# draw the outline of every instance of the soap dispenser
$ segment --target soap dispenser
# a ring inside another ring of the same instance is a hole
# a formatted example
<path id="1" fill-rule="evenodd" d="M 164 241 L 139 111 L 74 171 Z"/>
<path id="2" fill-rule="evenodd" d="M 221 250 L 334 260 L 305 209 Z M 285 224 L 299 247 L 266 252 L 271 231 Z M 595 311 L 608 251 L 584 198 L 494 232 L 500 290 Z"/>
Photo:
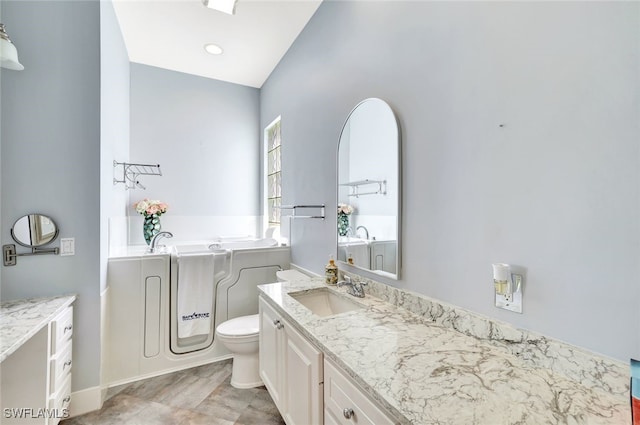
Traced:
<path id="1" fill-rule="evenodd" d="M 325 268 L 325 283 L 328 285 L 336 285 L 338 280 L 338 268 L 334 261 L 332 254 L 328 263 Z"/>

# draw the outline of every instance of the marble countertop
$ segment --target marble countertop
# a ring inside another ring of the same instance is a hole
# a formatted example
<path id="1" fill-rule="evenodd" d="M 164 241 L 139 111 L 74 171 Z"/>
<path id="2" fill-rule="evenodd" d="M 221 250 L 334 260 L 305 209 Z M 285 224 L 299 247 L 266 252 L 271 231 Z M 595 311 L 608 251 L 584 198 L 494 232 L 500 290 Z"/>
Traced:
<path id="1" fill-rule="evenodd" d="M 282 282 L 259 286 L 261 296 L 334 361 L 401 424 L 471 425 L 550 424 L 626 425 L 631 423 L 629 403 L 628 377 L 622 364 L 598 358 L 593 359 L 578 348 L 550 343 L 545 337 L 536 339 L 527 334 L 522 339 L 531 338 L 521 343 L 513 338 L 520 331 L 493 328 L 491 338 L 476 337 L 434 320 L 370 295 L 363 299 L 351 298 L 363 304 L 366 308 L 322 318 L 315 315 L 287 294 L 327 286 L 319 279 L 310 282 Z M 446 319 L 447 323 L 462 322 L 470 328 L 483 326 L 483 319 L 458 313 Z M 329 288 L 348 297 L 343 289 Z M 544 354 L 534 352 L 543 345 Z M 535 341 L 530 351 L 525 344 Z M 447 307 L 440 306 L 435 310 L 446 311 Z"/>
<path id="2" fill-rule="evenodd" d="M 0 303 L 0 363 L 4 360 L 45 326 L 76 299 L 73 295 L 46 298 L 28 299 L 9 301 Z"/>

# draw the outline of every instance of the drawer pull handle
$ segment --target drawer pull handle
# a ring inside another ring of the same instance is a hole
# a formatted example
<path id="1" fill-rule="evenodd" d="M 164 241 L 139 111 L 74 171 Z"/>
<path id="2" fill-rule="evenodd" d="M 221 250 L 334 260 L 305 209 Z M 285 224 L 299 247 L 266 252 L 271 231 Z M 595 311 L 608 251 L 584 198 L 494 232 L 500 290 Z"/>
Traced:
<path id="1" fill-rule="evenodd" d="M 65 367 L 71 366 L 72 362 L 73 361 L 69 360 L 63 364 L 63 371 Z"/>
<path id="2" fill-rule="evenodd" d="M 351 419 L 354 415 L 354 410 L 351 408 L 347 408 L 343 409 L 343 416 L 347 419 Z"/>
<path id="3" fill-rule="evenodd" d="M 281 322 L 281 321 L 277 319 L 273 321 L 273 323 L 276 328 L 277 329 L 281 330 L 284 326 Z"/>
<path id="4" fill-rule="evenodd" d="M 67 333 L 65 332 L 70 331 L 72 330 L 72 325 L 69 325 L 65 327 L 63 331 L 63 333 Z"/>
<path id="5" fill-rule="evenodd" d="M 69 403 L 71 399 L 71 396 L 69 395 L 63 399 L 63 403 Z"/>

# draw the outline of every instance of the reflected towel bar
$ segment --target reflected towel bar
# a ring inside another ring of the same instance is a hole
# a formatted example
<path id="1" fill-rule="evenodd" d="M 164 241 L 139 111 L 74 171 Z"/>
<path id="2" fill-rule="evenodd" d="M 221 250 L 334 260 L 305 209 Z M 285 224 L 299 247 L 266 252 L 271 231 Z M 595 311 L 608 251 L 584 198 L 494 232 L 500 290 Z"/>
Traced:
<path id="1" fill-rule="evenodd" d="M 303 219 L 325 219 L 325 207 L 324 203 L 319 205 L 287 205 L 277 207 L 283 209 L 288 209 L 293 210 L 293 214 L 289 216 L 290 218 Z M 303 216 L 295 214 L 298 209 L 320 209 L 321 211 L 320 215 L 307 215 Z"/>

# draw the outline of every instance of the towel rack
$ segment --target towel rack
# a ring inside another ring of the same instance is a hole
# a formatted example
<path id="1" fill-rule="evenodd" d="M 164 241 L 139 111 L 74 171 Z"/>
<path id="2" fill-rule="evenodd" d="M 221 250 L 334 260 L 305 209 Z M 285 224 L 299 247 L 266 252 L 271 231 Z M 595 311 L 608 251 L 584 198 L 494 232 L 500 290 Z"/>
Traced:
<path id="1" fill-rule="evenodd" d="M 113 163 L 114 168 L 122 165 L 122 179 L 118 179 L 114 177 L 113 182 L 114 185 L 118 183 L 124 183 L 126 189 L 134 189 L 137 187 L 143 189 L 147 189 L 138 180 L 138 176 L 143 175 L 151 175 L 162 176 L 159 164 L 143 164 L 120 162 L 114 160 Z"/>
<path id="2" fill-rule="evenodd" d="M 324 203 L 319 205 L 286 205 L 278 207 L 281 209 L 288 209 L 293 210 L 293 215 L 289 216 L 290 218 L 299 219 L 325 219 L 325 207 Z M 297 215 L 296 213 L 298 209 L 317 209 L 321 210 L 320 215 Z"/>
<path id="3" fill-rule="evenodd" d="M 342 183 L 338 185 L 342 186 L 346 186 L 350 188 L 350 192 L 348 196 L 353 196 L 357 197 L 365 195 L 370 195 L 379 194 L 386 195 L 386 180 L 372 180 L 366 179 L 362 180 L 353 182 Z M 368 192 L 359 192 L 361 186 L 372 185 L 376 185 L 377 183 L 378 187 L 377 190 L 373 189 Z"/>

